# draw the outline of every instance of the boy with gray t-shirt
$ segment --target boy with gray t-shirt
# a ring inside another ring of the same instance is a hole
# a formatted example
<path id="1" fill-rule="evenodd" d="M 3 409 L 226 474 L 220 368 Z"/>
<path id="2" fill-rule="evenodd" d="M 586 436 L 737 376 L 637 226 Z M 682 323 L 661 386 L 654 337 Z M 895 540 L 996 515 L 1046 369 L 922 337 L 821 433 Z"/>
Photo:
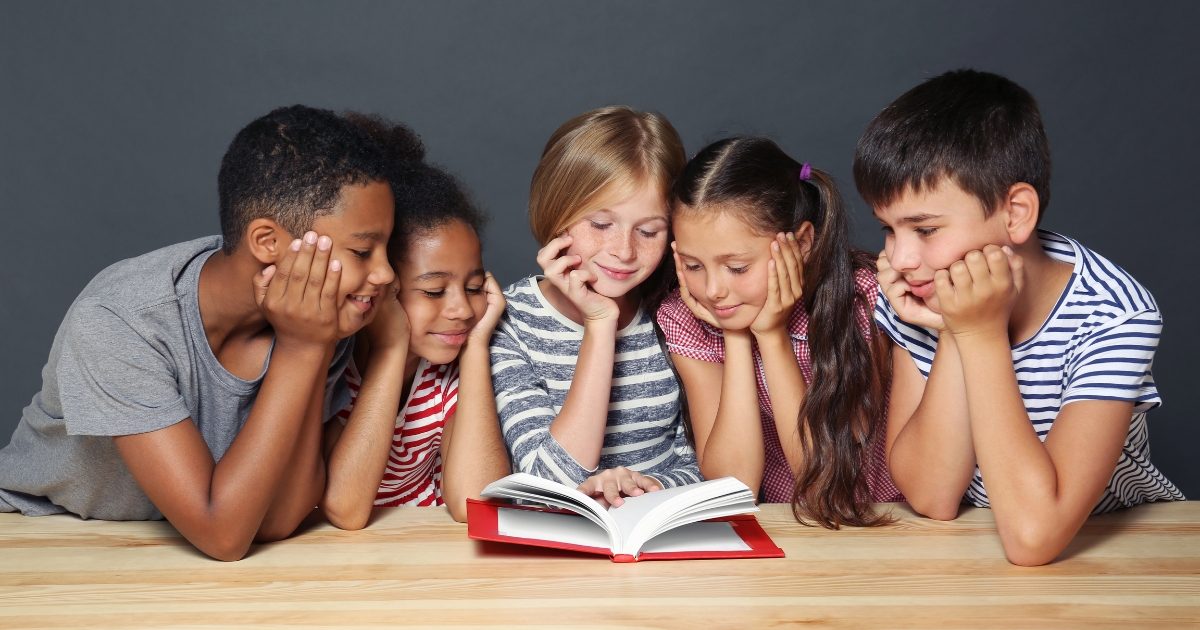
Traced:
<path id="1" fill-rule="evenodd" d="M 394 277 L 384 252 L 395 212 L 382 148 L 347 119 L 328 111 L 296 106 L 275 110 L 239 131 L 223 160 L 219 180 L 222 235 L 177 244 L 110 266 L 93 279 L 71 306 L 56 335 L 43 376 L 43 387 L 25 411 L 9 445 L 0 452 L 0 510 L 34 516 L 62 513 L 109 520 L 167 519 L 200 550 L 216 558 L 236 561 L 253 542 L 287 537 L 318 502 L 325 484 L 321 448 L 322 424 L 350 398 L 341 375 L 350 356 L 351 336 L 374 317 L 373 297 L 381 294 Z"/>

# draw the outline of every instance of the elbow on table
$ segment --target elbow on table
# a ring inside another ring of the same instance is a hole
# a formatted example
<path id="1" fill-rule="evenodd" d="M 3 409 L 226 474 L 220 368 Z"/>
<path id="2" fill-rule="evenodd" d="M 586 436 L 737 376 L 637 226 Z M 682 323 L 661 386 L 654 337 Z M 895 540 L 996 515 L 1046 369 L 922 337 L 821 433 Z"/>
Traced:
<path id="1" fill-rule="evenodd" d="M 252 540 L 243 536 L 223 535 L 217 535 L 201 540 L 189 540 L 193 545 L 202 552 L 214 559 L 226 562 L 233 562 L 242 559 L 249 550 Z"/>
<path id="2" fill-rule="evenodd" d="M 1008 532 L 1002 531 L 1001 540 L 1005 555 L 1010 563 L 1020 566 L 1041 566 L 1053 561 L 1065 548 L 1070 539 L 1063 541 L 1059 531 L 1040 523 L 1031 521 L 1007 528 Z"/>
<path id="3" fill-rule="evenodd" d="M 366 509 L 356 506 L 348 506 L 340 505 L 336 502 L 326 502 L 321 503 L 321 509 L 331 524 L 340 529 L 350 531 L 362 530 L 366 525 L 370 517 L 371 511 L 370 506 Z"/>
<path id="4" fill-rule="evenodd" d="M 913 510 L 922 515 L 934 520 L 943 521 L 951 521 L 957 518 L 961 502 L 961 497 L 947 497 L 912 495 L 906 493 L 905 496 Z"/>
<path id="5" fill-rule="evenodd" d="M 452 518 L 459 523 L 467 523 L 467 507 L 465 499 L 453 501 L 445 503 Z"/>

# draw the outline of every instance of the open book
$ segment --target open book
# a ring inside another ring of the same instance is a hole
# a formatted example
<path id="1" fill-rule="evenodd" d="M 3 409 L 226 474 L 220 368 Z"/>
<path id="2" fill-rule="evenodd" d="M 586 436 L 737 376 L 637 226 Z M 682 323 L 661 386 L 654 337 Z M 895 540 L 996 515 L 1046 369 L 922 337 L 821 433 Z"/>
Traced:
<path id="1" fill-rule="evenodd" d="M 783 551 L 774 544 L 749 513 L 759 511 L 749 488 L 733 477 L 729 477 L 627 497 L 620 507 L 604 508 L 592 498 L 571 487 L 524 473 L 516 473 L 492 483 L 484 489 L 482 496 L 503 499 L 512 499 L 549 505 L 551 509 L 468 500 L 468 534 L 470 538 L 574 550 L 608 555 L 618 562 L 630 562 L 642 559 L 672 559 L 762 557 L 783 557 Z"/>

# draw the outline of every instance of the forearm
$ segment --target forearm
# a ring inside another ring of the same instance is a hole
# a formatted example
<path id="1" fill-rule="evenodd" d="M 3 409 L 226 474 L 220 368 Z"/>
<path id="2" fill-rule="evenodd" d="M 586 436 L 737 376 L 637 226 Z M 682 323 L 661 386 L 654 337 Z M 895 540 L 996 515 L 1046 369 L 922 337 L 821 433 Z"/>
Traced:
<path id="1" fill-rule="evenodd" d="M 761 421 L 758 408 L 753 355 L 750 334 L 746 331 L 725 331 L 725 357 L 721 387 L 721 396 L 712 429 L 705 444 L 700 466 L 703 477 L 710 479 L 733 475 L 752 489 L 756 494 L 761 483 L 765 462 L 765 453 Z"/>
<path id="2" fill-rule="evenodd" d="M 568 453 L 584 468 L 594 468 L 598 465 L 605 434 L 611 389 L 615 347 L 616 322 L 615 318 L 608 320 L 587 322 L 571 385 L 562 408 L 550 425 L 549 432 Z"/>
<path id="3" fill-rule="evenodd" d="M 784 455 L 793 472 L 798 471 L 804 458 L 798 417 L 806 397 L 807 387 L 789 336 L 786 331 L 757 338 L 776 428 Z"/>
<path id="4" fill-rule="evenodd" d="M 471 340 L 460 355 L 460 375 L 456 410 L 443 429 L 442 445 L 443 461 L 442 496 L 455 520 L 466 521 L 466 498 L 478 498 L 486 485 L 510 473 L 510 467 L 507 452 L 502 439 L 494 398 L 486 340 L 477 345 Z"/>
<path id="5" fill-rule="evenodd" d="M 1014 539 L 1030 538 L 1031 529 L 1037 529 L 1043 545 L 1061 550 L 1074 534 L 1080 524 L 1063 514 L 1058 472 L 1051 456 L 1033 428 L 1019 390 L 1006 337 L 987 337 L 979 336 L 960 340 L 968 406 L 975 451 L 981 473 L 986 481 L 987 495 L 1006 549 Z M 1062 527 L 1047 527 L 1051 523 Z"/>
<path id="6" fill-rule="evenodd" d="M 277 345 L 258 396 L 246 422 L 223 457 L 213 467 L 204 514 L 196 518 L 185 518 L 187 524 L 175 523 L 198 547 L 202 545 L 193 535 L 222 539 L 218 545 L 226 551 L 240 549 L 236 556 L 241 556 L 263 524 L 268 511 L 277 498 L 277 491 L 302 439 L 310 405 L 313 385 L 326 373 L 328 366 L 325 349 L 318 347 Z"/>
<path id="7" fill-rule="evenodd" d="M 293 454 L 276 490 L 276 495 L 261 524 L 255 538 L 259 543 L 283 539 L 290 535 L 298 525 L 318 505 L 325 486 L 325 464 L 321 449 L 324 414 L 324 403 L 327 375 L 319 374 L 312 387 L 307 414 L 301 428 Z M 329 363 L 334 352 L 332 345 L 326 355 L 325 365 Z"/>
<path id="8" fill-rule="evenodd" d="M 920 402 L 896 438 L 888 456 L 888 466 L 895 483 L 918 512 L 944 520 L 954 518 L 975 470 L 975 456 L 958 347 L 949 333 L 944 333 L 939 341 L 933 363 Z"/>
<path id="9" fill-rule="evenodd" d="M 407 356 L 407 347 L 389 350 L 378 348 L 372 351 L 354 407 L 345 426 L 329 451 L 325 485 L 321 505 L 331 522 L 342 529 L 359 529 L 365 525 L 370 515 L 392 446 L 396 420 L 403 395 L 404 369 Z"/>

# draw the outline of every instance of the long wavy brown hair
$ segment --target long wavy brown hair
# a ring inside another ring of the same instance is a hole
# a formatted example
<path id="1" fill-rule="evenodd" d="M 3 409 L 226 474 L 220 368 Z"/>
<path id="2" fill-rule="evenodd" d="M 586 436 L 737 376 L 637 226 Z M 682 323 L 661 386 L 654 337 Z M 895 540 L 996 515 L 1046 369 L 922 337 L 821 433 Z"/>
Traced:
<path id="1" fill-rule="evenodd" d="M 808 331 L 813 373 L 797 422 L 805 459 L 797 472 L 792 502 L 793 512 L 799 522 L 837 529 L 841 526 L 874 526 L 891 522 L 890 517 L 877 513 L 869 502 L 867 477 L 873 446 L 885 436 L 887 394 L 890 382 L 890 346 L 870 318 L 876 296 L 859 292 L 854 275 L 863 268 L 875 272 L 875 256 L 850 246 L 847 211 L 836 184 L 828 174 L 813 168 L 808 179 L 800 179 L 802 165 L 786 154 L 776 143 L 766 138 L 734 137 L 710 144 L 688 162 L 673 189 L 673 213 L 732 212 L 757 232 L 770 235 L 793 231 L 807 221 L 814 225 L 814 244 L 804 263 L 802 302 L 810 317 Z M 869 314 L 870 340 L 860 330 L 860 312 Z"/>

